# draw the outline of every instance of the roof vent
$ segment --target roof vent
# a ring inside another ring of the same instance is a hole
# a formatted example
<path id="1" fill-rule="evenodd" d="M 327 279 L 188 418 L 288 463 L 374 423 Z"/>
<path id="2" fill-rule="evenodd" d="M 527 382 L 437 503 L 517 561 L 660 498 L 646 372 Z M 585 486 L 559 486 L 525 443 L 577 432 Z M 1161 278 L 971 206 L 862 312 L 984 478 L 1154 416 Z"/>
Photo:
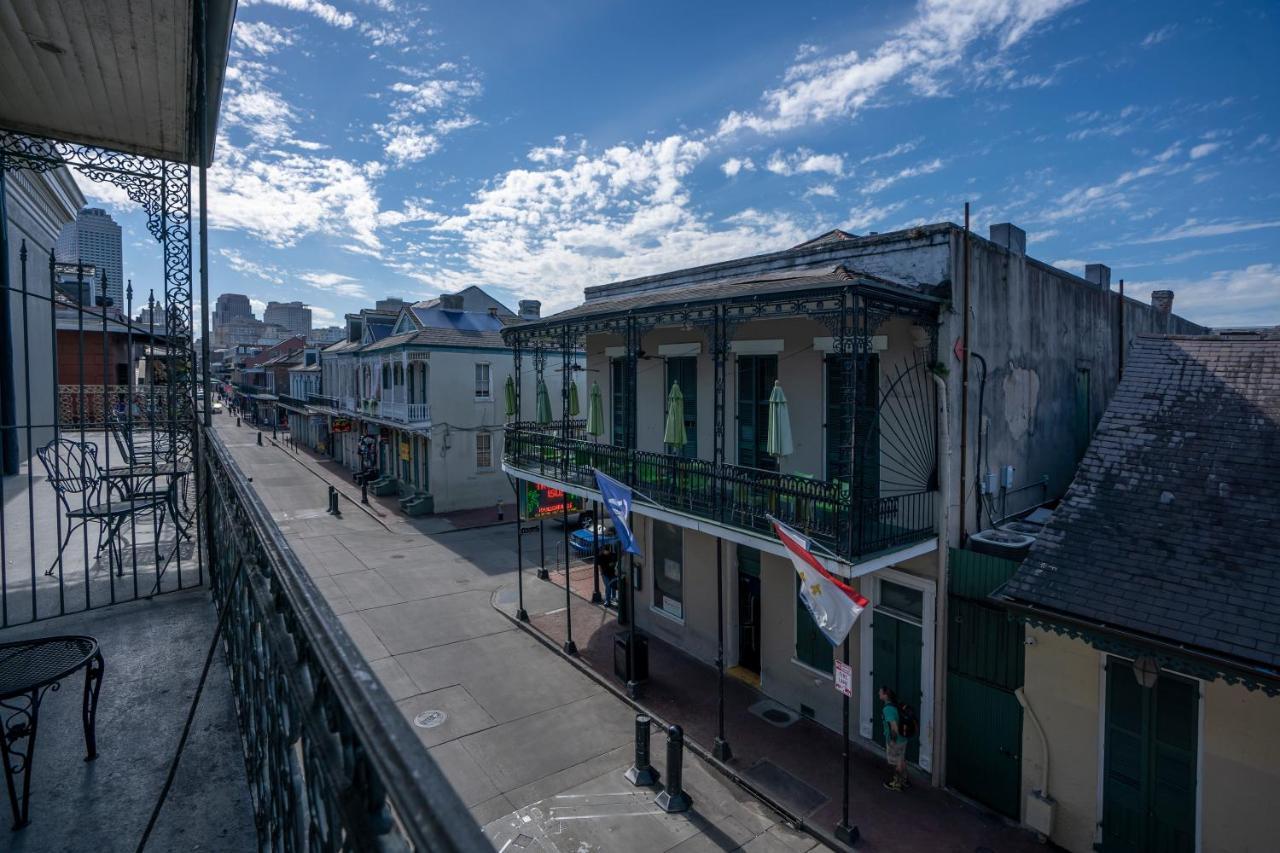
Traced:
<path id="1" fill-rule="evenodd" d="M 1028 534 L 998 529 L 990 529 L 971 534 L 968 541 L 970 549 L 976 552 L 1011 560 L 1020 561 L 1025 558 L 1036 538 Z"/>
<path id="2" fill-rule="evenodd" d="M 463 311 L 463 296 L 460 294 L 444 294 L 440 296 L 440 306 L 443 311 Z"/>
<path id="3" fill-rule="evenodd" d="M 537 319 L 540 317 L 541 302 L 537 300 L 519 300 L 519 318 L 528 320 Z"/>

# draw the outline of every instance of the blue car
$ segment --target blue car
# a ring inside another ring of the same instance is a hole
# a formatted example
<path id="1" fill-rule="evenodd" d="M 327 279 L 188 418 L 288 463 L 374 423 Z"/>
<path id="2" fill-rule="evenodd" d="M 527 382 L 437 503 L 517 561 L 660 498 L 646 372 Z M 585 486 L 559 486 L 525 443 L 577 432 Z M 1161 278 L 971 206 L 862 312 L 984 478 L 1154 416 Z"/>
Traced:
<path id="1" fill-rule="evenodd" d="M 577 556 L 589 556 L 594 553 L 593 532 L 591 524 L 574 531 L 570 536 L 570 547 Z M 620 551 L 620 541 L 612 525 L 607 523 L 596 524 L 596 532 L 599 536 L 599 543 L 601 550 L 606 545 L 612 545 L 615 552 Z"/>

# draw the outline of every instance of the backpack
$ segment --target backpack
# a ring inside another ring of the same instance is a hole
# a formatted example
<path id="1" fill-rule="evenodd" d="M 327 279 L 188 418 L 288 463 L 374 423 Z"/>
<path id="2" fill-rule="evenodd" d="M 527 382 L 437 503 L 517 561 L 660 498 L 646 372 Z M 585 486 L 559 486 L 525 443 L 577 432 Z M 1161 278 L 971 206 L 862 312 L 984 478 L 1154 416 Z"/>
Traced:
<path id="1" fill-rule="evenodd" d="M 899 717 L 898 725 L 899 737 L 903 739 L 912 739 L 918 736 L 919 728 L 919 721 L 914 709 L 910 706 L 905 704 L 898 705 Z"/>

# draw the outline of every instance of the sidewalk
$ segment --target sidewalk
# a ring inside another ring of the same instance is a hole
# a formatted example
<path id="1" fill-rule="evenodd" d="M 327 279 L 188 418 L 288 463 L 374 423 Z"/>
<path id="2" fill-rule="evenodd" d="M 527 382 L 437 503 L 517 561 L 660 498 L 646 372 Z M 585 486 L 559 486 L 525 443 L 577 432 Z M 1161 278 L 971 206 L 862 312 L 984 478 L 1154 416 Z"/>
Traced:
<path id="1" fill-rule="evenodd" d="M 720 768 L 773 801 L 834 847 L 833 831 L 841 816 L 843 760 L 841 735 L 803 718 L 782 729 L 747 709 L 768 697 L 739 680 L 725 677 L 725 731 L 733 756 Z M 853 750 L 850 789 L 850 820 L 862 832 L 858 850 L 947 851 L 962 853 L 985 849 L 997 853 L 1041 853 L 1047 848 L 1031 834 L 930 785 L 926 775 L 915 773 L 912 789 L 904 794 L 888 791 L 881 786 L 887 775 L 883 758 L 858 743 Z M 649 678 L 638 703 L 659 720 L 682 725 L 688 740 L 708 754 L 717 732 L 717 676 L 714 668 L 687 655 L 649 634 Z M 619 630 L 614 612 L 590 603 L 593 581 L 591 565 L 577 565 L 571 569 L 572 633 L 582 663 L 600 681 L 621 696 L 625 686 L 613 670 L 613 637 Z M 552 570 L 549 581 L 526 580 L 526 606 L 530 619 L 527 628 L 542 634 L 553 647 L 562 648 L 566 635 L 564 569 Z M 513 617 L 515 608 L 500 608 Z"/>

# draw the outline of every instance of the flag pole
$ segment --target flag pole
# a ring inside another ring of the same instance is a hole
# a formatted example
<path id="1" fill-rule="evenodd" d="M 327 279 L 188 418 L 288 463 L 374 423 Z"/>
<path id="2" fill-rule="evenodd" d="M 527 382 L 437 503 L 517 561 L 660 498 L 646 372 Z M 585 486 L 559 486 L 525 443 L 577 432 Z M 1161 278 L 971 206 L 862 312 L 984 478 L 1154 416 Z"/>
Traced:
<path id="1" fill-rule="evenodd" d="M 858 828 L 850 824 L 849 806 L 851 761 L 850 746 L 850 696 L 842 695 L 843 747 L 843 782 L 842 819 L 835 829 L 835 838 L 852 847 L 858 840 L 860 836 Z M 843 640 L 843 653 L 845 666 L 850 666 L 850 640 L 848 632 Z"/>
<path id="2" fill-rule="evenodd" d="M 713 756 L 721 761 L 728 761 L 732 756 L 732 751 L 725 737 L 724 648 L 724 602 L 723 579 L 723 540 L 716 537 L 717 603 L 717 673 L 718 705 L 717 709 L 718 719 L 718 734 L 713 743 Z"/>

